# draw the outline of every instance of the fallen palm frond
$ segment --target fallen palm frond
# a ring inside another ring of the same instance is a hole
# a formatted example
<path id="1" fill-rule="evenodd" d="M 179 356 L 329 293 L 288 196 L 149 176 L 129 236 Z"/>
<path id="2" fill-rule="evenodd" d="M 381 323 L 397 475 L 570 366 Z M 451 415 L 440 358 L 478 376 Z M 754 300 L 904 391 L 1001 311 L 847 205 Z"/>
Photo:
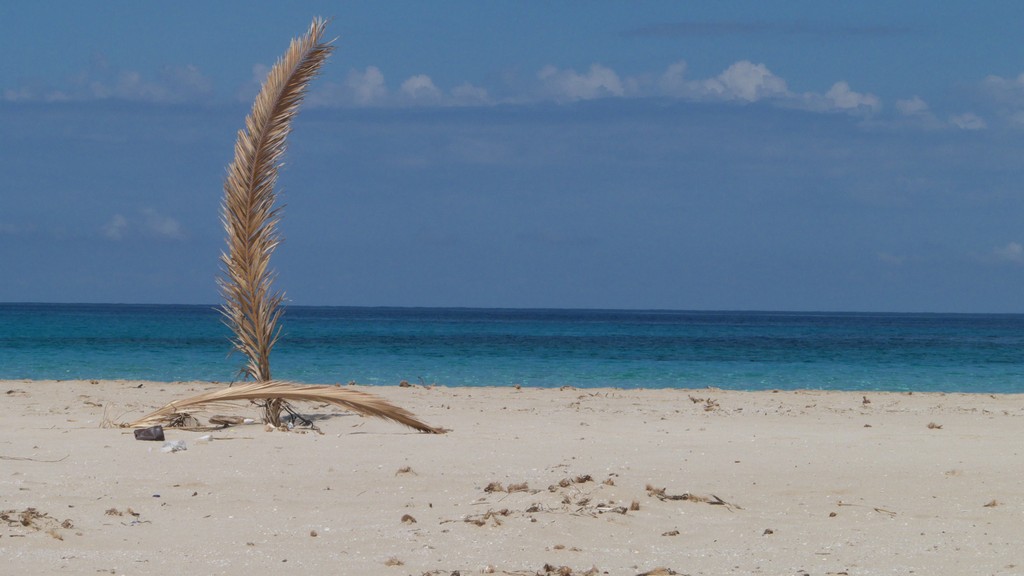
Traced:
<path id="1" fill-rule="evenodd" d="M 193 411 L 234 401 L 247 401 L 272 398 L 290 402 L 325 402 L 366 415 L 396 422 L 423 432 L 442 433 L 442 429 L 429 426 L 404 409 L 395 406 L 375 395 L 353 389 L 327 385 L 304 385 L 279 381 L 240 383 L 231 387 L 208 392 L 189 398 L 172 402 L 146 416 L 126 425 L 128 427 L 147 427 L 167 422 L 186 409 Z"/>
<path id="2" fill-rule="evenodd" d="M 247 377 L 264 382 L 271 380 L 269 361 L 270 353 L 280 334 L 278 325 L 284 293 L 273 291 L 274 274 L 270 266 L 270 257 L 280 241 L 277 229 L 280 213 L 276 201 L 275 185 L 293 120 L 309 84 L 333 49 L 329 42 L 322 41 L 327 22 L 318 18 L 313 21 L 307 34 L 292 41 L 287 51 L 270 71 L 238 136 L 224 186 L 225 195 L 222 207 L 222 221 L 226 232 L 227 250 L 221 256 L 225 275 L 218 281 L 226 303 L 222 310 L 226 323 L 234 332 L 233 346 L 248 359 L 241 372 Z M 265 398 L 265 417 L 268 422 L 278 425 L 282 406 L 278 398 Z"/>

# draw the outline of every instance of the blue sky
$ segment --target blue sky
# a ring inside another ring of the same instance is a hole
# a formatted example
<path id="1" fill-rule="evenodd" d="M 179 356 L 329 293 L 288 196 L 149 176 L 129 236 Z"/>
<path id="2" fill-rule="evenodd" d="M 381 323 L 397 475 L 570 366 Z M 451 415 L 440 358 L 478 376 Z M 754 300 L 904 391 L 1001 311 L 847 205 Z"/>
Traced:
<path id="1" fill-rule="evenodd" d="M 218 257 L 223 241 L 218 210 L 234 139 L 266 70 L 315 15 L 329 17 L 337 49 L 312 88 L 294 128 L 281 184 L 285 242 L 274 256 L 279 286 L 295 305 L 345 305 L 987 312 L 1024 312 L 1024 44 L 1019 41 L 1024 4 L 1016 2 L 390 2 L 38 2 L 0 3 L 0 270 L 0 301 L 171 303 L 217 303 Z"/>

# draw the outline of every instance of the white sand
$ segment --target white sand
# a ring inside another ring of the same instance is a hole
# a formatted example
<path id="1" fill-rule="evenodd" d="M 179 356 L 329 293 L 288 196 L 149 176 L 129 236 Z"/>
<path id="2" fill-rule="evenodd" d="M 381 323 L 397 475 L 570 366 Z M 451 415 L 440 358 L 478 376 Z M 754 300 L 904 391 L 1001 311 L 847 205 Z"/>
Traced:
<path id="1" fill-rule="evenodd" d="M 451 574 L 639 574 L 661 567 L 682 574 L 950 574 L 1024 574 L 1024 395 L 865 394 L 808 391 L 751 393 L 714 390 L 571 390 L 366 387 L 431 423 L 453 429 L 446 435 L 429 435 L 328 408 L 304 406 L 324 433 L 268 432 L 259 424 L 213 432 L 213 442 L 199 441 L 206 432 L 167 431 L 168 440 L 185 440 L 187 451 L 164 454 L 160 443 L 136 441 L 130 430 L 100 428 L 104 415 L 133 420 L 171 400 L 223 385 L 205 383 L 0 381 L 0 507 L 9 521 L 0 522 L 0 573 L 9 574 Z M 646 486 L 665 489 L 664 496 L 692 495 L 726 503 L 659 499 Z M 490 483 L 527 485 L 525 491 L 487 491 Z M 221 412 L 256 416 L 249 407 Z M 19 521 L 29 507 L 42 515 Z"/>

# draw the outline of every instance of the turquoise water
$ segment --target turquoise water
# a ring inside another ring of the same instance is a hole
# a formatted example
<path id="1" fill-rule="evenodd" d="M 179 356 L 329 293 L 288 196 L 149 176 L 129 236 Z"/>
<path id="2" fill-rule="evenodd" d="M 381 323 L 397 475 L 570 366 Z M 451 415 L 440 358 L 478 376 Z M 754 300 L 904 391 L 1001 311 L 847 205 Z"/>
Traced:
<path id="1" fill-rule="evenodd" d="M 460 386 L 556 386 L 645 388 L 797 389 L 996 392 L 1024 392 L 1024 315 L 868 314 L 739 312 L 357 308 L 288 307 L 283 322 L 283 336 L 272 356 L 273 377 L 311 383 L 395 384 L 402 381 Z M 239 355 L 230 355 L 229 334 L 214 306 L 0 304 L 0 379 L 69 379 L 234 380 L 243 361 Z"/>

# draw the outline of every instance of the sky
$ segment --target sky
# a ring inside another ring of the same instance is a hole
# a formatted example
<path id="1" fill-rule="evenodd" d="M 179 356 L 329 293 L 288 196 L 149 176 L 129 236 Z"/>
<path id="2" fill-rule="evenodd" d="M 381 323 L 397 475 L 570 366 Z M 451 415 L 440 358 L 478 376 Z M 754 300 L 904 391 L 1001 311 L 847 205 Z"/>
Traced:
<path id="1" fill-rule="evenodd" d="M 336 50 L 312 85 L 293 128 L 280 185 L 283 243 L 273 257 L 277 286 L 294 305 L 901 312 L 1024 313 L 1024 21 L 1024 2 L 885 1 L 555 2 L 123 1 L 0 2 L 0 302 L 68 302 L 217 304 L 223 233 L 219 215 L 223 181 L 238 131 L 270 66 L 317 15 L 327 17 Z"/>

